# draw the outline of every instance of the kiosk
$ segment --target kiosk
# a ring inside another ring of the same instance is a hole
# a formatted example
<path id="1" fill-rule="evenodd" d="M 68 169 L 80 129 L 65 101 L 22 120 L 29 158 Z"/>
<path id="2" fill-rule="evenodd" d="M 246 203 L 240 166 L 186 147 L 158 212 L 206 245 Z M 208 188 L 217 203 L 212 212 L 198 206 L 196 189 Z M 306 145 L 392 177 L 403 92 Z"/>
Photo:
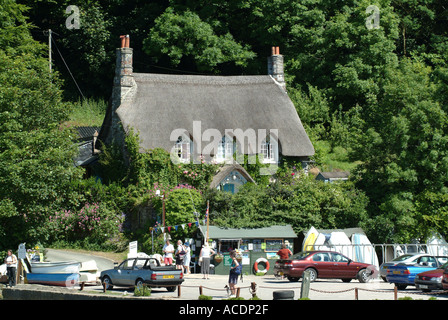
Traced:
<path id="1" fill-rule="evenodd" d="M 258 273 L 273 274 L 274 262 L 279 259 L 277 253 L 284 243 L 293 253 L 294 240 L 298 237 L 289 224 L 284 226 L 275 226 L 260 228 L 243 228 L 237 229 L 212 226 L 208 226 L 208 233 L 209 243 L 215 252 L 220 253 L 220 256 L 216 255 L 211 259 L 211 263 L 214 267 L 214 274 L 228 274 L 231 262 L 230 251 L 237 250 L 239 254 L 239 260 L 243 267 L 243 274 L 254 274 Z M 198 235 L 204 240 L 207 231 L 207 227 L 201 225 Z"/>

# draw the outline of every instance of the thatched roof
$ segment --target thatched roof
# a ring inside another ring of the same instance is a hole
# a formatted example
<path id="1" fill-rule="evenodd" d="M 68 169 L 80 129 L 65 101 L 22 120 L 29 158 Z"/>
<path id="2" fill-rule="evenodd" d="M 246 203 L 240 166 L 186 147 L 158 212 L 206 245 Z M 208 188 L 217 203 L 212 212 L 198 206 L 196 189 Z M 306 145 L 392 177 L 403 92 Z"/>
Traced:
<path id="1" fill-rule="evenodd" d="M 219 172 L 215 175 L 214 176 L 212 181 L 210 184 L 210 188 L 216 188 L 224 178 L 228 175 L 233 171 L 237 171 L 249 182 L 255 183 L 255 181 L 250 175 L 241 165 L 237 164 L 230 164 L 224 166 L 220 168 Z"/>
<path id="2" fill-rule="evenodd" d="M 173 130 L 183 128 L 193 137 L 193 121 L 201 121 L 201 134 L 208 129 L 217 129 L 224 135 L 226 129 L 258 130 L 265 129 L 267 134 L 272 129 L 278 129 L 278 136 L 281 153 L 285 156 L 307 157 L 314 155 L 314 149 L 305 131 L 294 106 L 287 94 L 270 76 L 209 76 L 149 74 L 133 73 L 136 90 L 132 90 L 131 97 L 117 109 L 117 114 L 124 128 L 132 127 L 139 133 L 142 148 L 147 150 L 161 147 L 169 152 L 176 142 L 169 139 Z M 245 154 L 253 154 L 257 151 L 245 148 Z M 202 141 L 202 148 L 209 143 Z"/>

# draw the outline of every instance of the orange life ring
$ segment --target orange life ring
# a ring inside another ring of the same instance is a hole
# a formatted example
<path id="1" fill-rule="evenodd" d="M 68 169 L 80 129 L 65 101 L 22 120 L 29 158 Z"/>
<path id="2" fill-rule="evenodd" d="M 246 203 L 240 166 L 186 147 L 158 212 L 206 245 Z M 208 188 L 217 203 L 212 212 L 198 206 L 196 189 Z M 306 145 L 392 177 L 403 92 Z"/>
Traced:
<path id="1" fill-rule="evenodd" d="M 256 260 L 254 264 L 254 269 L 256 273 L 261 272 L 259 273 L 264 273 L 264 274 L 268 272 L 270 266 L 268 260 L 264 258 L 260 258 Z M 259 263 L 263 263 L 265 264 L 265 268 L 264 270 L 260 270 L 258 269 L 258 265 Z"/>

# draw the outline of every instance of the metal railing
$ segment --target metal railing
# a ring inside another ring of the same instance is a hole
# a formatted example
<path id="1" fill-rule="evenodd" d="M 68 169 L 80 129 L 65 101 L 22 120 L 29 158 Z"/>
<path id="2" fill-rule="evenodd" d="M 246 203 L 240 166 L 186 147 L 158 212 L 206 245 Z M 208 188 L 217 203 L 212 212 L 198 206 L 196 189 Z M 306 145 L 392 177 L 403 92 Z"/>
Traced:
<path id="1" fill-rule="evenodd" d="M 310 245 L 303 249 L 306 250 L 326 250 L 338 252 L 344 254 L 353 260 L 357 261 L 356 257 L 361 256 L 366 257 L 369 255 L 369 261 L 376 262 L 375 254 L 378 260 L 378 266 L 395 258 L 404 254 L 413 254 L 424 253 L 436 256 L 448 256 L 448 245 L 436 244 L 338 244 L 334 245 L 330 244 L 323 244 L 321 245 Z"/>

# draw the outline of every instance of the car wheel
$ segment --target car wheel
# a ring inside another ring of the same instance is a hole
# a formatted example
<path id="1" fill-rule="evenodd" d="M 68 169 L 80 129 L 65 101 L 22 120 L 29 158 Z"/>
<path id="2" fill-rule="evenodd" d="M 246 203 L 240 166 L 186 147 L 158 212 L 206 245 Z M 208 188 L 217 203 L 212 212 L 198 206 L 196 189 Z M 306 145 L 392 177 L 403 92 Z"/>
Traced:
<path id="1" fill-rule="evenodd" d="M 111 280 L 109 276 L 105 276 L 102 281 L 103 285 L 107 291 L 108 290 L 113 289 L 112 281 Z"/>
<path id="2" fill-rule="evenodd" d="M 307 270 L 310 274 L 310 282 L 314 282 L 317 278 L 318 274 L 317 275 L 317 270 L 313 268 L 309 268 L 304 271 L 307 272 Z"/>
<path id="3" fill-rule="evenodd" d="M 291 277 L 289 276 L 287 277 L 290 282 L 297 282 L 299 279 L 299 277 Z"/>
<path id="4" fill-rule="evenodd" d="M 171 287 L 166 287 L 167 291 L 170 292 L 174 292 L 175 291 L 177 287 L 175 286 L 169 286 Z"/>
<path id="5" fill-rule="evenodd" d="M 371 279 L 371 274 L 367 269 L 363 269 L 358 272 L 357 279 L 362 283 L 366 283 L 370 281 Z"/>

